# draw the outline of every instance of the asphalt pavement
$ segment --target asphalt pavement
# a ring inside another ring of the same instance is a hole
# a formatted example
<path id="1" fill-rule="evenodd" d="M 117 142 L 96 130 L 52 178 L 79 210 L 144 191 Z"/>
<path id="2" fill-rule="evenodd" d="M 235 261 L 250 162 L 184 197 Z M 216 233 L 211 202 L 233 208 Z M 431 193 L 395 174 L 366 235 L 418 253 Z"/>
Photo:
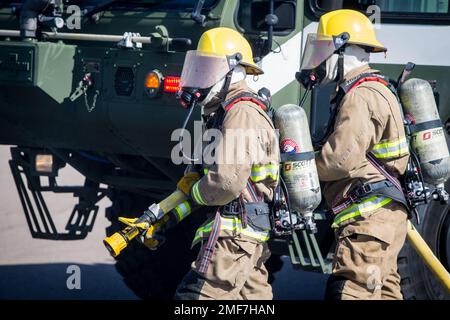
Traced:
<path id="1" fill-rule="evenodd" d="M 105 235 L 105 228 L 110 224 L 104 216 L 104 209 L 111 203 L 105 198 L 99 203 L 100 209 L 93 230 L 84 240 L 64 241 L 33 239 L 30 234 L 8 163 L 10 155 L 8 146 L 0 146 L 0 299 L 138 299 L 124 283 L 120 275 L 115 269 L 114 260 L 103 247 L 102 240 Z M 274 299 L 322 299 L 327 277 L 316 273 L 294 271 L 286 256 L 282 270 L 275 274 L 275 280 L 273 284 Z M 45 197 L 58 229 L 63 229 L 76 201 L 71 195 L 45 193 Z M 83 177 L 72 168 L 68 166 L 60 171 L 60 184 L 83 184 Z"/>

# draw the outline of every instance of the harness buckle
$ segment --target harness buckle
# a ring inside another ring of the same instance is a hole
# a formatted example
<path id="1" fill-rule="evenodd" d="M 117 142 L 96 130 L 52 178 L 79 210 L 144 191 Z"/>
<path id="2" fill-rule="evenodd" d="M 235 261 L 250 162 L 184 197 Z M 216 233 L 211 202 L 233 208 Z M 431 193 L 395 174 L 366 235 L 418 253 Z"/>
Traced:
<path id="1" fill-rule="evenodd" d="M 347 197 L 350 199 L 351 203 L 359 203 L 361 201 L 359 196 L 355 195 L 356 194 L 351 194 Z"/>
<path id="2" fill-rule="evenodd" d="M 225 215 L 231 216 L 235 216 L 239 215 L 241 211 L 239 202 L 235 200 L 234 200 L 229 203 L 223 206 L 222 207 L 222 213 Z"/>
<path id="3" fill-rule="evenodd" d="M 371 184 L 364 184 L 358 188 L 353 192 L 353 196 L 359 199 L 363 197 L 372 192 L 373 192 L 373 188 L 372 188 Z"/>

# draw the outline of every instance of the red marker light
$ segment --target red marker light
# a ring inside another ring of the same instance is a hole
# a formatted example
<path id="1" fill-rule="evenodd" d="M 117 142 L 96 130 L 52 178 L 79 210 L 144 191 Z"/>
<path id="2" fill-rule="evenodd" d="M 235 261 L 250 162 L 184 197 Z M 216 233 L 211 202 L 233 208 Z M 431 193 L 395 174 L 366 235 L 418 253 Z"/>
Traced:
<path id="1" fill-rule="evenodd" d="M 180 87 L 179 88 L 180 81 L 180 77 L 174 76 L 166 76 L 164 80 L 164 92 L 175 93 L 179 91 Z"/>

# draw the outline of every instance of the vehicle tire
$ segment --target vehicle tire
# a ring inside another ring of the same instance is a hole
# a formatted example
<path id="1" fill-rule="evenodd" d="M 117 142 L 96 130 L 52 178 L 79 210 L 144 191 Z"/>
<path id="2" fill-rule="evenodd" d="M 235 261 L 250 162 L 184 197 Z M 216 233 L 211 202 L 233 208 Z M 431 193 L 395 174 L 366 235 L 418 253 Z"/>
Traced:
<path id="1" fill-rule="evenodd" d="M 398 267 L 401 278 L 401 285 L 404 299 L 413 300 L 450 300 L 450 296 L 442 285 L 424 263 L 415 251 L 413 247 L 407 241 L 399 255 L 398 260 Z M 418 225 L 415 223 L 417 229 L 436 256 L 443 264 L 450 271 L 450 204 L 443 205 L 436 201 L 433 201 L 426 206 L 420 208 L 419 213 L 421 221 Z M 450 183 L 446 183 L 446 190 L 450 191 Z"/>
<path id="2" fill-rule="evenodd" d="M 131 241 L 126 249 L 116 259 L 116 269 L 122 276 L 126 285 L 141 299 L 172 299 L 177 286 L 189 269 L 191 262 L 196 258 L 197 251 L 189 248 L 196 228 L 203 222 L 201 212 L 197 211 L 195 215 L 191 216 L 174 228 L 166 232 L 166 241 L 158 250 L 152 251 L 137 241 Z M 111 226 L 106 229 L 107 237 L 125 226 L 118 221 L 119 216 L 135 217 L 140 215 L 154 200 L 128 192 L 113 190 L 110 197 L 112 202 L 112 206 L 106 209 L 106 216 L 111 222 Z"/>

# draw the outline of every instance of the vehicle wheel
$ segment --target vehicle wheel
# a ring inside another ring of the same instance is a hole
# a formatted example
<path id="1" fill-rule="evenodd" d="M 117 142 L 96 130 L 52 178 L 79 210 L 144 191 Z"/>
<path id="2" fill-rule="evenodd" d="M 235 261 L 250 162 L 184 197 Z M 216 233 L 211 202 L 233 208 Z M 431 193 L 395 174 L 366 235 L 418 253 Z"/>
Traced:
<path id="1" fill-rule="evenodd" d="M 404 299 L 433 300 L 441 299 L 450 300 L 450 296 L 442 285 L 431 272 L 407 241 L 398 258 L 398 268 L 402 279 L 401 283 Z M 438 258 L 449 271 L 450 269 L 450 204 L 443 205 L 435 200 L 419 210 L 421 222 L 416 228 Z M 447 183 L 446 190 L 450 191 L 450 183 Z"/>
<path id="2" fill-rule="evenodd" d="M 116 268 L 123 278 L 127 286 L 141 299 L 172 299 L 177 286 L 189 269 L 191 263 L 197 255 L 196 249 L 191 250 L 190 246 L 195 230 L 203 221 L 201 214 L 196 214 L 183 221 L 176 227 L 166 232 L 167 240 L 157 251 L 152 251 L 137 241 L 132 241 L 116 260 Z M 107 237 L 124 227 L 118 220 L 119 216 L 137 217 L 155 200 L 126 192 L 114 190 L 111 195 L 112 206 L 106 209 L 106 216 L 111 222 L 111 226 L 106 229 Z"/>

